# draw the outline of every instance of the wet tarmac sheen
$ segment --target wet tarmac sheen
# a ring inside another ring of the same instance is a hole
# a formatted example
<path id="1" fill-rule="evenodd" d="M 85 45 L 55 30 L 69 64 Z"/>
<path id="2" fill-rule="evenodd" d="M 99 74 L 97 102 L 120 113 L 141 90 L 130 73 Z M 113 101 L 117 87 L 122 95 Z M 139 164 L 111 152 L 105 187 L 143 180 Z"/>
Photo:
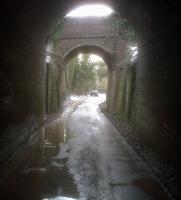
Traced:
<path id="1" fill-rule="evenodd" d="M 160 184 L 150 172 L 142 161 L 120 135 L 120 134 L 99 110 L 99 104 L 105 101 L 105 95 L 100 93 L 98 97 L 84 96 L 73 96 L 69 97 L 65 104 L 65 109 L 62 115 L 49 120 L 43 129 L 39 133 L 40 137 L 20 149 L 14 159 L 2 170 L 3 174 L 0 184 L 1 184 L 0 199 L 7 200 L 100 200 L 165 200 L 169 199 L 166 193 Z"/>

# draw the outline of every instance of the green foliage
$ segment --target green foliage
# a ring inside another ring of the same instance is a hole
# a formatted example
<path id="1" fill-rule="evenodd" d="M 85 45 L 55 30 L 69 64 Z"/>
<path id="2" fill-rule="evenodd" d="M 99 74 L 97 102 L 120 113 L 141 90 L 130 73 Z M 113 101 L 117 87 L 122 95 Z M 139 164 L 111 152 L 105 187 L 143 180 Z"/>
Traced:
<path id="1" fill-rule="evenodd" d="M 123 59 L 122 60 L 122 64 L 123 66 L 127 66 L 129 68 L 134 62 L 132 60 L 134 51 L 133 51 L 129 48 L 128 47 L 125 58 Z"/>
<path id="2" fill-rule="evenodd" d="M 97 89 L 101 92 L 106 92 L 107 90 L 107 85 L 108 81 L 107 76 L 107 68 L 106 64 L 102 61 L 97 62 L 95 63 L 96 67 L 96 77 Z"/>
<path id="3" fill-rule="evenodd" d="M 59 21 L 57 25 L 55 27 L 52 33 L 51 34 L 49 39 L 51 40 L 49 41 L 52 45 L 55 49 L 56 48 L 57 42 L 59 38 L 63 32 L 64 25 L 66 21 L 66 20 L 65 16 L 63 19 Z"/>
<path id="4" fill-rule="evenodd" d="M 97 66 L 99 66 L 96 72 L 98 77 L 100 81 L 104 78 L 107 77 L 107 70 L 104 62 L 99 62 L 98 61 Z"/>
<path id="5" fill-rule="evenodd" d="M 113 28 L 117 36 L 124 40 L 127 40 L 129 42 L 135 42 L 136 40 L 136 34 L 133 28 L 128 22 L 126 19 L 123 19 L 119 17 L 115 16 L 113 16 Z"/>
<path id="6" fill-rule="evenodd" d="M 83 53 L 81 61 L 78 57 L 73 58 L 68 64 L 66 72 L 66 74 L 67 88 L 69 92 L 77 92 L 84 93 L 96 88 L 96 77 L 94 65 L 95 64 L 91 63 L 89 55 Z"/>

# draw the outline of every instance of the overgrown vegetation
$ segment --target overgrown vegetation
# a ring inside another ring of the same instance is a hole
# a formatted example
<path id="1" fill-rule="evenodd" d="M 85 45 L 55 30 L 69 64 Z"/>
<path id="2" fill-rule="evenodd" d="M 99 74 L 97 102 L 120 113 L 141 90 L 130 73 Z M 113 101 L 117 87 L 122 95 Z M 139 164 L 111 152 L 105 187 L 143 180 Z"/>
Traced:
<path id="1" fill-rule="evenodd" d="M 117 73 L 115 78 L 116 86 L 116 91 L 117 91 L 114 98 L 114 114 L 117 119 L 121 122 L 126 121 L 131 121 L 132 119 L 132 115 L 134 107 L 134 96 L 136 80 L 135 79 L 136 75 L 135 68 L 138 49 L 137 48 L 136 37 L 136 33 L 133 28 L 128 22 L 126 19 L 122 19 L 121 17 L 113 15 L 111 18 L 115 37 L 114 41 L 116 46 L 119 40 L 123 40 L 127 43 L 127 48 L 124 59 L 121 60 L 121 62 L 117 63 L 121 68 L 120 71 L 118 68 Z M 113 56 L 115 56 L 115 60 L 116 62 L 116 52 L 113 52 Z"/>
<path id="2" fill-rule="evenodd" d="M 113 29 L 114 35 L 114 40 L 115 48 L 112 53 L 112 62 L 115 66 L 119 65 L 118 68 L 122 68 L 121 72 L 117 72 L 115 79 L 117 89 L 114 101 L 114 105 L 116 113 L 120 118 L 129 119 L 131 115 L 133 105 L 135 82 L 135 71 L 133 67 L 135 63 L 133 57 L 134 51 L 129 47 L 136 46 L 136 34 L 133 28 L 126 19 L 122 19 L 119 15 L 113 15 L 106 19 L 111 25 Z M 69 61 L 67 65 L 65 76 L 66 82 L 66 89 L 68 93 L 78 93 L 80 94 L 89 92 L 90 90 L 97 89 L 101 91 L 106 92 L 107 86 L 107 70 L 105 66 L 105 63 L 101 62 L 96 63 L 92 63 L 88 54 L 83 54 L 81 59 L 76 57 Z M 56 26 L 53 31 L 49 38 L 48 42 L 50 45 L 52 54 L 56 52 L 58 41 L 62 34 L 63 34 L 64 26 L 66 22 L 66 18 L 63 18 Z M 120 61 L 118 58 L 119 56 L 119 52 L 116 52 L 116 45 L 123 39 L 128 46 L 127 51 L 125 58 Z M 54 59 L 57 60 L 57 58 Z"/>
<path id="3" fill-rule="evenodd" d="M 92 63 L 90 61 L 89 55 L 83 54 L 81 59 L 77 57 L 73 58 L 68 64 L 66 72 L 67 90 L 70 92 L 78 92 L 83 93 L 92 89 L 95 89 L 96 86 L 95 81 L 96 80 L 95 75 L 94 67 Z"/>
<path id="4" fill-rule="evenodd" d="M 69 61 L 66 72 L 66 77 L 67 89 L 70 94 L 70 92 L 81 93 L 86 93 L 94 89 L 99 89 L 99 84 L 101 80 L 105 77 L 107 77 L 107 73 L 105 68 L 105 64 L 103 62 L 99 62 L 95 63 L 96 62 L 91 62 L 90 55 L 88 54 L 82 54 L 80 59 L 78 56 Z"/>
<path id="5" fill-rule="evenodd" d="M 127 20 L 122 18 L 118 16 L 114 16 L 114 14 L 111 19 L 112 20 L 113 28 L 114 31 L 116 36 L 121 38 L 121 39 L 125 40 L 130 43 L 135 43 L 136 39 L 136 34 L 133 27 L 131 25 Z"/>
<path id="6" fill-rule="evenodd" d="M 97 85 L 97 89 L 101 92 L 102 92 L 106 93 L 107 89 L 108 80 L 107 73 L 107 67 L 104 62 L 100 61 L 101 62 L 97 62 L 96 65 L 96 69 Z"/>
<path id="7" fill-rule="evenodd" d="M 65 17 L 61 19 L 55 27 L 53 31 L 49 36 L 49 41 L 50 45 L 54 48 L 56 48 L 58 41 L 59 38 L 63 32 L 64 25 L 66 21 L 66 17 Z"/>

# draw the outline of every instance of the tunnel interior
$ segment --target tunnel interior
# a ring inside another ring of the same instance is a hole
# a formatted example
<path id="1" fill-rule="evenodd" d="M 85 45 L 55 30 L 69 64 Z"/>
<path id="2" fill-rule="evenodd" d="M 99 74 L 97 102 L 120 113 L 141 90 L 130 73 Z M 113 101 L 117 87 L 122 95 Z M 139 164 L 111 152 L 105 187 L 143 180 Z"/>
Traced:
<path id="1" fill-rule="evenodd" d="M 49 81 L 51 86 L 47 86 L 49 91 L 51 91 L 50 87 L 55 92 L 49 92 L 46 105 L 48 113 L 53 112 L 60 107 L 59 102 L 63 101 L 65 94 L 66 83 L 65 68 L 67 62 L 80 53 L 94 53 L 102 57 L 108 67 L 108 76 L 107 99 L 107 110 L 111 113 L 113 113 L 122 120 L 131 119 L 135 87 L 135 66 L 137 58 L 136 51 L 138 50 L 135 30 L 133 28 L 126 19 L 121 18 L 119 14 L 112 10 L 112 12 L 108 16 L 89 16 L 75 17 L 67 15 L 62 19 L 58 23 L 48 38 L 47 45 L 47 58 L 50 60 L 47 65 L 47 77 L 50 72 L 53 78 Z M 58 70 L 61 76 L 56 78 Z M 58 85 L 55 87 L 56 83 L 52 83 L 56 80 Z M 84 14 L 90 11 L 90 7 Z M 100 15 L 100 8 L 98 14 Z M 56 96 L 58 97 L 52 97 L 52 95 Z"/>
<path id="2" fill-rule="evenodd" d="M 113 59 L 109 53 L 98 46 L 89 44 L 77 46 L 67 53 L 62 56 L 60 54 L 52 55 L 59 60 L 54 66 L 54 71 L 59 82 L 58 87 L 54 84 L 54 90 L 59 91 L 55 99 L 55 103 L 52 107 L 50 113 L 58 112 L 65 97 L 63 71 L 67 61 L 82 50 L 87 53 L 92 52 L 102 56 L 109 69 L 108 99 L 108 112 L 117 118 L 119 123 L 123 123 L 129 126 L 131 134 L 136 136 L 143 147 L 147 147 L 151 149 L 156 157 L 161 160 L 169 169 L 158 172 L 158 176 L 168 180 L 166 185 L 176 198 L 178 194 L 174 191 L 175 185 L 170 182 L 172 176 L 169 170 L 174 169 L 174 176 L 179 176 L 181 148 L 181 138 L 179 133 L 180 127 L 180 87 L 180 51 L 179 10 L 178 5 L 176 1 L 157 1 L 153 0 L 148 2 L 140 0 L 124 0 L 120 1 L 100 0 L 98 1 L 94 0 L 85 2 L 87 3 L 103 3 L 109 6 L 127 20 L 135 29 L 137 36 L 137 43 L 139 50 L 139 54 L 136 63 L 127 68 L 121 67 L 116 68 L 113 64 Z M 84 0 L 72 1 L 62 1 L 54 0 L 53 3 L 49 1 L 19 1 L 12 2 L 8 1 L 2 3 L 0 10 L 2 15 L 1 20 L 2 27 L 1 36 L 1 58 L 0 78 L 1 82 L 0 91 L 0 117 L 1 121 L 0 150 L 0 162 L 3 166 L 9 160 L 16 151 L 36 130 L 40 128 L 46 119 L 49 113 L 47 110 L 46 82 L 47 69 L 46 58 L 47 54 L 46 50 L 48 37 L 58 22 L 70 11 L 78 6 L 85 4 Z M 150 167 L 154 170 L 154 165 Z M 118 52 L 117 56 L 121 57 Z M 148 159 L 144 158 L 148 163 Z"/>

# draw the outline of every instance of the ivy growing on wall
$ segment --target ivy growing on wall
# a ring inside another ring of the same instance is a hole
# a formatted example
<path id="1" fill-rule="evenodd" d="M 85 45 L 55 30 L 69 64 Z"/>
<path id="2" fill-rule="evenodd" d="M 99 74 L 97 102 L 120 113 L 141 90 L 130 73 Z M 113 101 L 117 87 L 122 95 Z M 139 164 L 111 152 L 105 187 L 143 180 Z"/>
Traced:
<path id="1" fill-rule="evenodd" d="M 113 22 L 113 29 L 116 35 L 120 38 L 124 40 L 127 40 L 129 42 L 135 42 L 136 40 L 136 34 L 133 28 L 126 19 L 124 19 L 120 17 L 113 16 L 112 18 Z"/>
<path id="2" fill-rule="evenodd" d="M 66 17 L 62 18 L 64 19 L 61 19 L 55 27 L 53 31 L 50 35 L 49 40 L 50 44 L 54 47 L 52 48 L 56 48 L 59 37 L 62 35 L 64 27 L 64 25 L 66 21 Z"/>
<path id="3" fill-rule="evenodd" d="M 115 37 L 115 45 L 116 45 L 119 39 L 126 41 L 127 45 L 130 46 L 136 46 L 136 42 L 137 38 L 136 37 L 136 33 L 134 29 L 130 23 L 125 19 L 124 19 L 119 16 L 115 14 L 113 15 L 112 15 L 110 19 L 112 24 Z M 129 47 L 127 50 L 126 56 L 122 61 L 121 65 L 127 65 L 132 64 L 133 53 L 134 53 Z M 115 62 L 116 58 L 115 52 L 113 52 L 113 63 Z"/>

